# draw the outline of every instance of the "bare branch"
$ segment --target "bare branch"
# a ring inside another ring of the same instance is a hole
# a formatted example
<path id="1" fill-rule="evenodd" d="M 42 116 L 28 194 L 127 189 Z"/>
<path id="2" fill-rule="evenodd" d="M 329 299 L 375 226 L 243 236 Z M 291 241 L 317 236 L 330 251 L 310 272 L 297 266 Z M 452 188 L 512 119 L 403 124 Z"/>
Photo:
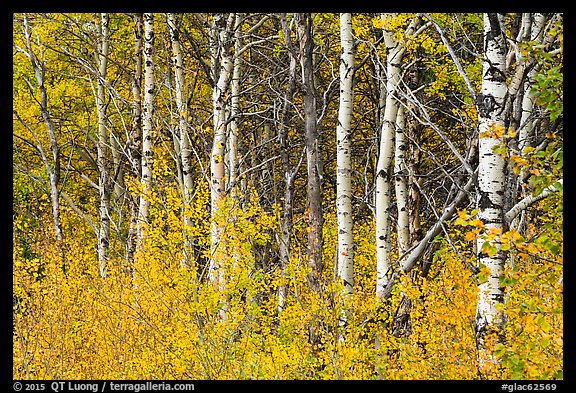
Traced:
<path id="1" fill-rule="evenodd" d="M 433 226 L 431 227 L 423 238 L 415 247 L 410 250 L 406 258 L 400 268 L 393 273 L 386 287 L 383 292 L 381 299 L 386 299 L 392 294 L 392 290 L 397 279 L 400 274 L 407 273 L 413 269 L 416 265 L 416 263 L 424 253 L 428 246 L 432 243 L 434 239 L 442 230 L 443 222 L 451 218 L 460 204 L 467 198 L 469 193 L 475 185 L 478 171 L 476 170 L 461 191 L 457 195 L 453 201 L 444 211 L 444 212 Z M 400 262 L 404 257 L 404 254 L 399 258 Z"/>
<path id="2" fill-rule="evenodd" d="M 553 184 L 546 188 L 537 196 L 529 195 L 524 198 L 515 205 L 506 213 L 504 217 L 506 225 L 509 226 L 519 213 L 523 210 L 529 207 L 535 203 L 546 198 L 551 195 L 559 191 L 559 189 Z M 563 179 L 559 179 L 557 182 L 563 185 Z"/>

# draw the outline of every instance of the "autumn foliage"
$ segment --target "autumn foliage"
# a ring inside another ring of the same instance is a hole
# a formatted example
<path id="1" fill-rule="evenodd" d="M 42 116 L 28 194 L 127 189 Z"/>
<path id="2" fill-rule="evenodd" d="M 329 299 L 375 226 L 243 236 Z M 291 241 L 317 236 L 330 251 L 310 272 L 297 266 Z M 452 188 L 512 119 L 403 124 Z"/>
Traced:
<path id="1" fill-rule="evenodd" d="M 239 181 L 211 211 L 210 146 L 213 136 L 210 79 L 198 76 L 211 55 L 200 19 L 178 17 L 184 52 L 194 183 L 190 201 L 184 202 L 178 156 L 168 29 L 164 20 L 158 16 L 156 33 L 158 90 L 155 99 L 151 190 L 144 192 L 138 175 L 130 172 L 128 158 L 108 157 L 117 164 L 118 189 L 112 193 L 111 228 L 106 277 L 101 277 L 97 252 L 99 203 L 98 176 L 95 160 L 97 123 L 93 86 L 87 51 L 97 38 L 82 38 L 79 31 L 94 15 L 45 14 L 31 18 L 34 29 L 33 51 L 43 61 L 51 116 L 55 119 L 61 151 L 60 208 L 63 242 L 56 240 L 48 173 L 41 152 L 50 148 L 40 112 L 32 65 L 22 51 L 14 50 L 13 291 L 13 379 L 489 379 L 563 379 L 563 194 L 562 83 L 562 50 L 551 54 L 531 41 L 520 44 L 517 54 L 538 59 L 534 84 L 535 110 L 546 132 L 538 134 L 540 145 L 519 149 L 516 130 L 493 128 L 488 136 L 500 141 L 494 151 L 506 159 L 509 174 L 524 179 L 515 203 L 530 194 L 536 198 L 518 216 L 522 224 L 486 231 L 472 195 L 444 225 L 414 269 L 400 275 L 388 299 L 376 298 L 376 249 L 373 190 L 379 119 L 376 67 L 386 55 L 375 32 L 384 27 L 380 17 L 354 13 L 353 28 L 358 39 L 356 62 L 367 59 L 356 71 L 352 145 L 352 178 L 354 229 L 354 288 L 348 297 L 337 274 L 338 225 L 336 216 L 335 143 L 338 94 L 327 87 L 338 67 L 338 18 L 337 14 L 317 14 L 317 77 L 321 135 L 323 234 L 321 292 L 307 285 L 309 221 L 306 200 L 306 161 L 303 157 L 302 95 L 295 95 L 293 116 L 286 122 L 291 149 L 286 155 L 296 174 L 289 264 L 281 267 L 278 252 L 283 219 L 284 182 L 275 127 L 264 130 L 265 116 L 277 116 L 286 80 L 279 76 L 288 57 L 279 23 L 272 17 L 250 33 L 273 36 L 243 53 L 245 72 L 240 140 Z M 421 68 L 410 87 L 431 110 L 412 131 L 407 155 L 413 158 L 420 200 L 417 215 L 421 236 L 436 223 L 451 185 L 447 180 L 459 163 L 436 130 L 441 129 L 462 153 L 472 143 L 477 116 L 475 104 L 434 27 L 407 41 L 405 65 L 412 62 Z M 118 152 L 128 151 L 131 116 L 132 28 L 127 16 L 111 15 L 112 46 L 107 79 L 108 129 L 118 140 Z M 492 368 L 481 369 L 475 326 L 478 285 L 488 279 L 489 269 L 477 263 L 478 252 L 491 255 L 506 252 L 506 266 L 500 282 L 506 296 L 500 306 L 506 321 L 486 342 L 498 362 Z M 148 222 L 139 224 L 143 235 L 133 258 L 127 258 L 131 206 L 142 196 L 150 203 Z M 460 20 L 477 50 L 481 52 L 481 16 L 463 13 Z M 475 89 L 481 85 L 481 59 L 461 51 L 462 66 Z M 394 269 L 399 268 L 395 205 L 391 206 L 390 254 Z M 385 25 L 400 37 L 413 14 L 399 14 Z M 19 14 L 14 16 L 14 44 L 25 47 Z M 209 279 L 209 268 L 214 261 L 222 273 L 219 283 Z M 211 243 L 211 225 L 224 229 L 216 246 Z M 287 287 L 286 305 L 278 309 L 278 288 Z M 450 26 L 449 14 L 433 14 L 442 27 Z M 558 23 L 549 34 L 562 42 L 562 26 Z M 514 15 L 506 23 L 516 27 Z"/>
<path id="2" fill-rule="evenodd" d="M 357 288 L 349 305 L 351 316 L 345 330 L 337 323 L 343 305 L 339 296 L 341 289 L 332 280 L 332 265 L 325 268 L 326 297 L 320 299 L 305 286 L 306 267 L 301 253 L 296 253 L 282 278 L 272 266 L 270 271 L 254 266 L 253 253 L 258 244 L 268 241 L 264 232 L 277 224 L 277 216 L 265 214 L 256 203 L 243 210 L 230 207 L 237 217 L 226 229 L 227 245 L 222 257 L 236 255 L 239 259 L 226 258 L 230 279 L 224 292 L 217 292 L 212 284 L 202 281 L 202 269 L 181 267 L 182 237 L 181 221 L 176 217 L 163 218 L 166 200 L 177 209 L 179 198 L 158 198 L 151 212 L 156 218 L 147 229 L 145 252 L 137 255 L 130 273 L 122 257 L 112 259 L 107 280 L 100 279 L 92 244 L 67 243 L 64 259 L 49 237 L 27 242 L 17 235 L 28 231 L 25 219 L 15 221 L 14 244 L 14 378 L 47 379 L 338 379 L 473 379 L 477 378 L 477 353 L 473 326 L 478 278 L 465 266 L 473 257 L 462 232 L 458 228 L 453 234 L 462 255 L 458 255 L 441 239 L 428 278 L 403 277 L 392 298 L 388 311 L 379 310 L 374 295 L 373 243 L 369 226 L 356 228 L 355 239 L 358 245 L 355 268 Z M 503 281 L 507 288 L 506 316 L 506 343 L 495 348 L 503 361 L 500 378 L 541 379 L 562 378 L 563 331 L 561 255 L 550 250 L 553 246 L 527 242 L 510 234 L 507 238 L 518 252 L 514 268 L 508 271 Z M 390 319 L 404 295 L 411 300 L 411 335 L 396 337 L 376 322 Z M 322 343 L 318 348 L 310 345 L 305 327 L 312 315 L 321 319 Z M 334 219 L 327 219 L 325 260 L 331 261 L 336 240 Z M 286 308 L 278 315 L 275 292 L 280 281 L 289 286 L 290 300 Z M 191 213 L 201 234 L 207 210 L 200 208 Z M 559 241 L 557 231 L 550 231 L 548 237 Z M 225 307 L 225 320 L 219 320 L 219 309 Z M 49 220 L 49 206 L 40 206 Z M 76 232 L 86 225 L 76 221 Z M 535 252 L 547 260 L 529 256 Z M 380 343 L 379 349 L 373 345 L 377 336 Z M 209 241 L 198 236 L 198 243 Z"/>

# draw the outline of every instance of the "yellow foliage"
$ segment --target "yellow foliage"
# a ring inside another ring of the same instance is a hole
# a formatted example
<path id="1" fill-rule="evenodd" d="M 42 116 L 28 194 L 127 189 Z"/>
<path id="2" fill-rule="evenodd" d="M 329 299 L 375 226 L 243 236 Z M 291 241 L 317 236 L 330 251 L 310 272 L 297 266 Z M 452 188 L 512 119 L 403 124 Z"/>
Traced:
<path id="1" fill-rule="evenodd" d="M 344 284 L 335 278 L 338 226 L 332 203 L 335 198 L 333 187 L 326 186 L 323 237 L 322 295 L 308 289 L 306 213 L 301 202 L 295 213 L 289 264 L 281 268 L 277 255 L 277 235 L 282 215 L 279 205 L 265 206 L 256 188 L 249 185 L 241 197 L 223 196 L 211 217 L 209 181 L 198 174 L 189 201 L 183 201 L 183 192 L 178 186 L 172 139 L 166 138 L 167 122 L 154 133 L 153 188 L 145 191 L 137 179 L 124 177 L 129 196 L 144 196 L 151 205 L 142 245 L 131 262 L 124 259 L 124 226 L 111 239 L 107 279 L 99 277 L 95 233 L 68 206 L 62 205 L 62 222 L 66 238 L 62 253 L 45 223 L 51 223 L 50 196 L 45 192 L 21 205 L 33 210 L 37 221 L 27 218 L 25 208 L 15 209 L 13 229 L 13 377 L 21 379 L 478 379 L 478 356 L 474 328 L 479 283 L 489 272 L 486 267 L 476 275 L 467 267 L 475 262 L 474 239 L 484 239 L 513 257 L 501 280 L 506 296 L 502 309 L 507 317 L 503 332 L 506 340 L 490 344 L 501 366 L 497 376 L 506 379 L 562 379 L 563 332 L 562 225 L 552 213 L 540 221 L 542 228 L 529 226 L 526 234 L 485 228 L 476 211 L 461 210 L 448 231 L 451 241 L 439 240 L 426 278 L 412 273 L 401 275 L 390 299 L 383 303 L 375 298 L 375 224 L 369 215 L 354 222 L 354 287 L 351 296 L 343 295 Z M 407 53 L 425 53 L 419 58 L 430 82 L 423 92 L 442 101 L 464 86 L 444 48 L 429 28 L 416 38 L 402 36 L 413 14 L 399 14 L 385 19 L 355 14 L 356 35 L 360 38 L 358 60 L 370 52 L 371 25 L 392 30 L 397 40 L 405 40 Z M 52 115 L 70 122 L 70 143 L 93 138 L 96 111 L 74 109 L 95 106 L 88 81 L 62 78 L 60 83 L 47 83 Z M 14 105 L 29 125 L 43 121 L 37 107 L 31 105 L 38 92 L 29 92 L 21 78 L 33 75 L 28 60 L 20 53 L 14 56 Z M 124 62 L 110 62 L 108 75 L 120 97 L 110 97 L 109 129 L 122 136 L 126 129 L 120 120 L 129 117 L 129 107 L 113 112 L 114 100 L 131 102 L 130 78 L 123 73 Z M 84 172 L 97 179 L 81 159 L 61 189 L 90 217 L 98 217 L 98 192 L 72 184 Z M 200 123 L 190 129 L 191 136 L 203 141 L 212 138 L 213 128 L 197 111 L 211 95 L 210 84 L 198 82 L 187 121 Z M 536 165 L 538 157 L 524 152 L 509 157 L 514 170 L 531 165 L 529 173 L 537 177 L 552 171 Z M 477 122 L 476 105 L 464 102 L 451 110 L 454 117 L 471 126 Z M 35 28 L 45 44 L 54 45 L 59 24 L 46 20 Z M 47 77 L 77 73 L 73 63 L 55 59 L 47 70 Z M 113 40 L 115 53 L 131 53 L 119 33 L 133 34 L 129 25 L 120 23 Z M 478 92 L 481 81 L 481 61 L 461 62 Z M 16 200 L 29 198 L 29 179 L 19 175 L 14 177 Z M 31 174 L 45 176 L 40 158 L 19 152 L 17 159 L 31 158 Z M 371 128 L 367 106 L 355 114 L 359 132 Z M 209 280 L 208 269 L 212 261 L 223 271 L 221 288 Z M 337 15 L 318 15 L 317 23 L 327 31 L 337 26 Z M 483 135 L 504 140 L 515 137 L 514 133 L 495 127 Z M 160 88 L 155 111 L 160 114 L 172 99 Z M 213 225 L 222 228 L 219 246 L 211 248 L 210 231 Z M 400 313 L 409 310 L 406 330 L 393 331 Z M 278 287 L 287 287 L 286 307 L 278 312 Z M 33 141 L 33 137 L 23 125 L 14 121 L 14 133 Z M 394 269 L 398 268 L 396 240 L 393 230 L 390 255 Z M 337 41 L 328 33 L 317 45 L 337 48 Z M 296 200 L 305 186 L 304 175 L 295 180 Z M 290 126 L 289 138 L 297 143 L 301 130 Z M 112 223 L 125 223 L 116 216 L 123 208 L 114 205 Z M 71 15 L 82 25 L 93 15 Z M 203 39 L 198 29 L 190 29 L 192 39 Z M 318 340 L 310 340 L 310 327 L 314 327 Z M 363 71 L 356 74 L 362 92 Z M 15 42 L 22 47 L 22 34 L 16 34 Z M 163 58 L 165 49 L 158 45 L 158 58 Z M 294 105 L 301 105 L 301 96 L 294 97 Z M 272 172 L 276 182 L 282 171 Z M 45 134 L 40 142 L 48 146 Z"/>
<path id="2" fill-rule="evenodd" d="M 161 221 L 152 220 L 143 254 L 136 254 L 134 274 L 126 274 L 124 260 L 112 259 L 106 281 L 98 276 L 96 256 L 77 246 L 66 251 L 67 275 L 62 272 L 59 255 L 51 244 L 38 244 L 39 257 L 24 259 L 19 248 L 14 251 L 14 356 L 14 378 L 207 379 L 372 379 L 476 379 L 477 355 L 473 329 L 477 291 L 476 279 L 450 247 L 440 246 L 428 277 L 415 280 L 409 275 L 402 276 L 389 307 L 390 313 L 380 314 L 374 294 L 373 250 L 373 229 L 368 225 L 357 225 L 354 232 L 358 247 L 355 255 L 357 284 L 351 298 L 345 302 L 341 295 L 342 284 L 336 283 L 325 287 L 333 300 L 319 298 L 304 284 L 307 268 L 303 258 L 295 253 L 281 280 L 279 271 L 273 269 L 269 275 L 259 274 L 252 256 L 252 248 L 259 240 L 254 235 L 276 224 L 274 215 L 267 216 L 252 197 L 245 210 L 228 204 L 236 219 L 224 232 L 231 246 L 221 255 L 229 270 L 228 283 L 223 294 L 196 273 L 202 270 L 200 259 L 194 268 L 184 268 L 179 264 L 182 241 L 173 229 L 165 233 L 154 227 Z M 506 347 L 496 347 L 505 361 L 505 378 L 553 378 L 561 367 L 562 341 L 561 285 L 556 284 L 561 270 L 557 265 L 542 265 L 536 268 L 526 259 L 521 270 L 509 271 L 506 276 L 516 281 L 509 286 L 506 310 L 510 322 L 506 327 Z M 411 300 L 411 335 L 396 338 L 377 321 L 395 311 L 403 294 Z M 275 290 L 281 281 L 288 285 L 290 294 L 286 308 L 278 314 Z M 315 348 L 308 340 L 307 326 L 314 320 L 320 320 L 321 345 Z M 333 217 L 329 214 L 326 227 L 327 252 L 335 242 Z M 162 203 L 153 199 L 151 212 L 155 218 Z M 344 311 L 348 315 L 346 328 L 339 325 L 338 319 Z M 169 227 L 182 225 L 178 220 L 167 220 Z M 226 317 L 221 320 L 219 311 L 224 303 Z M 192 218 L 206 213 L 191 210 Z M 514 232 L 500 236 L 515 239 Z M 377 336 L 381 342 L 377 349 L 374 344 Z M 516 369 L 518 362 L 524 364 L 520 371 Z"/>

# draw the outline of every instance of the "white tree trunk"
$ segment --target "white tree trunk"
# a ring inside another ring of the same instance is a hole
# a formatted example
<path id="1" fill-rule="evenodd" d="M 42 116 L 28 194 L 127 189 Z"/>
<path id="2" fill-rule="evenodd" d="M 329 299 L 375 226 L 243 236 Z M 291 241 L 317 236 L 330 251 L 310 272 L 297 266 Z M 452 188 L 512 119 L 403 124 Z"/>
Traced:
<path id="1" fill-rule="evenodd" d="M 141 133 L 142 121 L 141 86 L 142 80 L 142 50 L 143 22 L 141 13 L 135 13 L 133 18 L 134 22 L 133 33 L 134 31 L 134 74 L 132 82 L 132 123 L 130 139 L 129 158 L 134 178 L 139 180 L 141 176 L 141 165 L 142 137 Z M 128 265 L 128 270 L 132 270 L 131 265 L 136 248 L 138 229 L 139 199 L 135 198 L 131 198 L 130 224 L 127 242 L 126 260 Z"/>
<path id="2" fill-rule="evenodd" d="M 535 97 L 530 94 L 531 85 L 534 83 L 534 75 L 536 71 L 535 67 L 531 67 L 527 74 L 524 84 L 524 93 L 522 103 L 522 114 L 520 122 L 519 137 L 519 149 L 521 153 L 529 144 L 529 138 L 532 133 L 533 127 L 533 112 L 535 101 Z M 544 31 L 546 17 L 542 14 L 534 14 L 533 20 L 530 22 L 531 30 L 529 36 L 531 41 L 537 42 L 541 42 Z"/>
<path id="3" fill-rule="evenodd" d="M 188 213 L 188 208 L 191 202 L 193 186 L 190 139 L 188 133 L 188 110 L 184 90 L 183 64 L 179 36 L 179 32 L 175 22 L 175 15 L 168 12 L 167 17 L 172 46 L 173 61 L 173 65 L 175 76 L 175 86 L 176 104 L 178 113 L 179 125 L 180 154 L 182 165 L 183 188 L 182 192 L 183 200 L 184 246 L 184 250 L 182 262 L 182 266 L 190 266 L 192 247 L 191 240 L 187 233 L 187 228 L 191 227 L 192 223 Z"/>
<path id="4" fill-rule="evenodd" d="M 376 248 L 377 266 L 376 297 L 381 298 L 384 289 L 388 283 L 391 266 L 389 258 L 390 243 L 389 219 L 391 199 L 391 166 L 394 154 L 395 125 L 398 108 L 398 103 L 395 95 L 400 79 L 401 71 L 400 67 L 403 51 L 399 43 L 393 38 L 393 32 L 384 28 L 383 31 L 387 54 L 386 63 L 386 101 L 379 148 L 379 153 L 376 170 L 375 210 L 376 226 Z M 391 14 L 381 15 L 384 20 L 393 17 Z"/>
<path id="5" fill-rule="evenodd" d="M 60 176 L 60 149 L 55 135 L 53 122 L 48 109 L 48 97 L 44 81 L 45 68 L 42 60 L 37 58 L 32 49 L 28 20 L 25 13 L 23 17 L 24 31 L 28 51 L 26 54 L 31 63 L 40 92 L 40 106 L 41 112 L 48 134 L 53 163 L 53 170 L 46 158 L 45 154 L 41 154 L 49 177 L 50 191 L 54 227 L 57 241 L 59 246 L 62 246 L 63 235 L 60 217 L 59 192 L 58 187 Z"/>
<path id="6" fill-rule="evenodd" d="M 240 84 L 242 69 L 242 57 L 240 53 L 242 45 L 240 24 L 241 14 L 236 15 L 235 25 L 233 70 L 231 82 L 231 86 L 230 125 L 228 143 L 228 159 L 229 173 L 228 188 L 233 195 L 236 195 L 235 191 L 238 172 L 238 135 L 239 129 L 238 122 L 239 110 Z"/>
<path id="7" fill-rule="evenodd" d="M 382 123 L 382 130 L 380 138 L 379 154 L 376 169 L 375 214 L 376 222 L 376 255 L 377 261 L 376 296 L 381 299 L 388 284 L 393 267 L 390 262 L 389 252 L 390 248 L 390 237 L 389 218 L 392 193 L 392 163 L 395 152 L 395 128 L 399 105 L 398 94 L 402 71 L 401 67 L 406 45 L 403 39 L 399 41 L 394 38 L 394 31 L 386 29 L 386 21 L 396 16 L 393 14 L 382 14 L 381 17 L 384 22 L 383 33 L 386 50 L 386 101 Z M 418 15 L 413 18 L 404 32 L 404 36 L 417 35 L 422 28 L 418 29 L 422 22 L 422 18 Z"/>
<path id="8" fill-rule="evenodd" d="M 143 229 L 148 222 L 152 174 L 152 160 L 153 150 L 152 137 L 153 125 L 152 118 L 154 107 L 155 81 L 154 76 L 154 17 L 152 13 L 143 13 L 144 29 L 144 101 L 142 115 L 143 119 L 142 144 L 141 179 L 142 193 L 140 198 L 139 211 L 138 247 L 140 249 L 144 234 Z"/>
<path id="9" fill-rule="evenodd" d="M 352 28 L 352 17 L 350 13 L 340 13 L 340 20 L 341 48 L 342 52 L 339 71 L 340 75 L 340 94 L 338 120 L 336 132 L 337 142 L 337 195 L 336 200 L 338 227 L 338 247 L 337 251 L 338 275 L 343 282 L 345 293 L 352 294 L 354 282 L 353 265 L 353 249 L 354 245 L 353 238 L 351 172 L 351 125 L 353 106 L 353 82 L 354 60 L 354 40 Z"/>
<path id="10" fill-rule="evenodd" d="M 397 234 L 398 254 L 401 255 L 406 252 L 410 243 L 409 215 L 408 206 L 408 188 L 407 184 L 408 178 L 408 172 L 405 159 L 405 154 L 408 148 L 405 136 L 405 119 L 404 108 L 400 107 L 397 114 L 396 125 L 394 170 L 395 188 L 397 206 Z"/>
<path id="11" fill-rule="evenodd" d="M 228 17 L 228 24 L 225 18 L 225 14 L 215 14 L 211 38 L 214 51 L 213 61 L 216 63 L 211 66 L 214 72 L 213 79 L 215 83 L 213 90 L 213 112 L 214 134 L 210 165 L 211 169 L 211 214 L 212 218 L 211 229 L 211 256 L 208 273 L 209 281 L 217 283 L 220 289 L 224 289 L 224 273 L 221 268 L 221 259 L 216 255 L 223 228 L 215 219 L 218 214 L 219 205 L 225 190 L 225 165 L 226 125 L 227 121 L 226 110 L 229 80 L 232 72 L 233 64 L 230 48 L 230 34 L 228 30 L 231 25 L 233 14 Z"/>
<path id="12" fill-rule="evenodd" d="M 99 171 L 99 191 L 100 197 L 99 216 L 98 251 L 99 271 L 102 278 L 106 278 L 110 230 L 110 194 L 111 196 L 108 150 L 108 142 L 106 124 L 107 120 L 106 113 L 105 84 L 107 69 L 107 61 L 109 49 L 109 45 L 108 41 L 109 37 L 108 29 L 109 17 L 107 13 L 101 13 L 101 42 L 99 46 L 99 51 L 96 55 L 98 67 L 98 77 L 96 101 L 98 117 L 98 133 L 97 156 L 97 163 Z"/>
<path id="13" fill-rule="evenodd" d="M 501 143 L 499 139 L 488 135 L 498 127 L 503 127 L 504 121 L 501 116 L 507 91 L 505 70 L 506 56 L 506 47 L 503 18 L 500 14 L 484 14 L 484 38 L 485 60 L 483 64 L 483 75 L 481 92 L 478 97 L 479 131 L 479 144 L 478 198 L 477 202 L 478 217 L 484 224 L 483 235 L 489 231 L 503 229 L 503 200 L 505 184 L 505 160 L 501 155 L 493 152 L 493 148 Z M 476 318 L 476 338 L 479 351 L 480 369 L 485 370 L 497 363 L 490 349 L 486 348 L 485 339 L 488 333 L 498 332 L 504 322 L 504 315 L 498 306 L 504 299 L 504 289 L 499 282 L 505 262 L 505 253 L 500 250 L 498 241 L 488 241 L 491 247 L 495 247 L 498 251 L 491 257 L 483 248 L 484 240 L 479 236 L 477 243 L 477 258 L 479 267 L 484 266 L 490 270 L 487 280 L 479 285 Z"/>

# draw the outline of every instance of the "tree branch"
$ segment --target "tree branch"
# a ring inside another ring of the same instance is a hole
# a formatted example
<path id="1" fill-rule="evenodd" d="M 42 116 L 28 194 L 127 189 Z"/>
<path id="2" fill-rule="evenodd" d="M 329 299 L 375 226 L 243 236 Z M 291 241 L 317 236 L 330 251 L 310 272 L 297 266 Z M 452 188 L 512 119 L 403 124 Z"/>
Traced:
<path id="1" fill-rule="evenodd" d="M 476 183 L 476 179 L 479 171 L 477 169 L 460 192 L 456 196 L 452 203 L 444 210 L 444 212 L 434 225 L 429 229 L 421 241 L 413 248 L 412 248 L 400 268 L 393 273 L 381 297 L 381 301 L 387 298 L 392 294 L 392 290 L 396 282 L 399 275 L 403 273 L 407 273 L 413 269 L 416 265 L 416 263 L 436 236 L 442 231 L 443 222 L 450 219 L 456 211 L 457 207 L 462 203 Z M 402 255 L 399 259 L 400 262 L 406 255 Z"/>
<path id="2" fill-rule="evenodd" d="M 441 39 L 449 53 L 459 73 L 463 79 L 474 102 L 476 102 L 476 93 L 469 79 L 457 57 L 455 53 L 444 34 L 443 30 L 435 20 L 426 13 L 422 13 L 426 18 L 433 23 L 440 36 Z"/>
<path id="3" fill-rule="evenodd" d="M 556 186 L 551 185 L 546 188 L 537 196 L 532 195 L 528 195 L 511 208 L 505 215 L 504 219 L 507 226 L 509 226 L 519 213 L 523 210 L 527 208 L 537 202 L 546 198 L 554 193 L 558 192 L 559 190 Z M 563 179 L 556 181 L 562 185 L 563 185 Z"/>

